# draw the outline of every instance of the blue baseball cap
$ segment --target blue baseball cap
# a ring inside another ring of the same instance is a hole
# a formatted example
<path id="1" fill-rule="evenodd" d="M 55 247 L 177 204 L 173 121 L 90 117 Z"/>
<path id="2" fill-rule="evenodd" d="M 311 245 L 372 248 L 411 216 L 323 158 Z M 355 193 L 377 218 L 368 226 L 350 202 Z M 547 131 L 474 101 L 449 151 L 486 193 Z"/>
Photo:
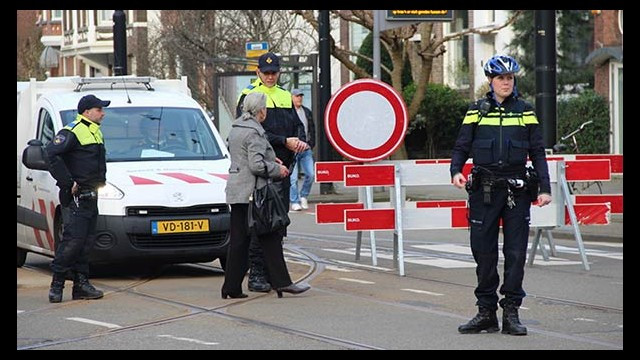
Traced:
<path id="1" fill-rule="evenodd" d="M 303 91 L 300 89 L 296 89 L 298 88 L 291 90 L 291 93 L 293 96 L 304 95 Z"/>
<path id="2" fill-rule="evenodd" d="M 273 53 L 269 52 L 260 56 L 258 60 L 258 69 L 262 72 L 280 72 L 280 61 L 278 56 Z"/>
<path id="3" fill-rule="evenodd" d="M 86 95 L 79 100 L 78 107 L 78 113 L 81 114 L 86 110 L 93 108 L 100 108 L 109 106 L 110 101 L 104 101 L 100 99 L 93 95 Z"/>

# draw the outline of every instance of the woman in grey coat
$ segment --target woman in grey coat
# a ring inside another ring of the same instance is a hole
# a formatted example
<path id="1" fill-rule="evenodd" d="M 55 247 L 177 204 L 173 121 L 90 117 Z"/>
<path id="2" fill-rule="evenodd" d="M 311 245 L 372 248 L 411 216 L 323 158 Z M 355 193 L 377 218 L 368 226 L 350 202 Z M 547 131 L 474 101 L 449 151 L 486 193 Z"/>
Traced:
<path id="1" fill-rule="evenodd" d="M 248 249 L 251 235 L 248 229 L 248 208 L 249 198 L 255 186 L 259 188 L 266 185 L 265 170 L 269 177 L 274 179 L 288 177 L 289 171 L 276 156 L 265 135 L 265 131 L 260 123 L 266 118 L 266 97 L 264 93 L 255 92 L 247 95 L 244 101 L 242 115 L 234 121 L 228 139 L 228 143 L 231 160 L 230 174 L 226 188 L 226 202 L 231 205 L 231 227 L 224 282 L 221 292 L 222 298 L 244 298 L 248 296 L 242 292 L 242 282 L 248 269 Z M 309 285 L 295 285 L 290 278 L 283 254 L 281 236 L 277 233 L 259 236 L 258 239 L 263 247 L 266 265 L 270 275 L 271 282 L 280 298 L 284 292 L 298 294 L 309 289 Z"/>

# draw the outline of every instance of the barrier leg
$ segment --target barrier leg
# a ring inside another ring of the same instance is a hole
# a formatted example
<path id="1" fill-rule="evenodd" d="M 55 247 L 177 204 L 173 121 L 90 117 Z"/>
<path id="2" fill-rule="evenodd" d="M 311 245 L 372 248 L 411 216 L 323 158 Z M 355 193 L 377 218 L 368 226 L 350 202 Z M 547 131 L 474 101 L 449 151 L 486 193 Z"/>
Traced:
<path id="1" fill-rule="evenodd" d="M 356 245 L 355 258 L 356 261 L 360 260 L 360 256 L 362 237 L 362 231 L 357 231 Z"/>
<path id="2" fill-rule="evenodd" d="M 560 169 L 559 177 L 565 202 L 574 231 L 575 238 L 578 245 L 579 250 L 584 268 L 588 271 L 590 270 L 585 251 L 580 231 L 578 224 L 577 218 L 568 186 L 565 173 L 565 167 L 567 166 L 563 164 Z"/>
<path id="3" fill-rule="evenodd" d="M 377 266 L 377 255 L 376 246 L 375 231 L 370 231 L 370 246 L 372 261 L 372 266 Z M 366 199 L 366 203 L 365 207 L 368 209 L 373 209 L 373 192 L 371 186 L 365 187 Z"/>
<path id="4" fill-rule="evenodd" d="M 538 241 L 538 246 L 539 244 L 540 251 L 543 257 L 544 261 L 548 262 L 549 260 L 549 256 L 547 250 L 546 250 L 542 241 Z M 542 230 L 539 230 L 541 235 Z M 541 239 L 541 236 L 540 237 Z"/>
<path id="5" fill-rule="evenodd" d="M 550 229 L 545 229 L 546 236 L 549 244 L 550 253 L 552 257 L 553 256 L 556 257 L 557 255 L 554 242 L 553 239 L 552 233 Z"/>
<path id="6" fill-rule="evenodd" d="M 533 242 L 531 246 L 531 250 L 529 256 L 528 262 L 527 262 L 529 266 L 532 266 L 534 261 L 536 252 L 538 247 L 539 240 L 541 235 L 541 229 L 536 229 L 536 234 Z"/>

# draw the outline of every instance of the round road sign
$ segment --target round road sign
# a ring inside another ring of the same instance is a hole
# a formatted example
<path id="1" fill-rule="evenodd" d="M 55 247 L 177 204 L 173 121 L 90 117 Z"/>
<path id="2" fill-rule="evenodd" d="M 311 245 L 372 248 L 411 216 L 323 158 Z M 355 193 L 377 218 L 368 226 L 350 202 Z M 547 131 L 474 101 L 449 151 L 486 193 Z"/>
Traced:
<path id="1" fill-rule="evenodd" d="M 332 96 L 326 108 L 324 120 L 327 137 L 336 150 L 341 154 L 353 160 L 367 162 L 380 160 L 388 156 L 396 150 L 404 138 L 408 123 L 408 112 L 405 104 L 400 94 L 386 83 L 371 79 L 360 79 L 344 85 Z"/>

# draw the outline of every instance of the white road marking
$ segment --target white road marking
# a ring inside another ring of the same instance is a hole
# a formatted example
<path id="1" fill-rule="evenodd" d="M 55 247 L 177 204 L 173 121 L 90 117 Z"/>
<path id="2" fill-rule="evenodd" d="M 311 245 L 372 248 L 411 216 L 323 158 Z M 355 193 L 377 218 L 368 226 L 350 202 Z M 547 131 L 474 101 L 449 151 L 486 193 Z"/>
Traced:
<path id="1" fill-rule="evenodd" d="M 461 245 L 453 244 L 427 244 L 423 245 L 412 245 L 411 247 L 422 249 L 459 254 L 466 255 L 472 255 L 470 247 Z"/>
<path id="2" fill-rule="evenodd" d="M 330 265 L 326 265 L 325 268 L 325 269 L 330 270 L 341 272 L 356 272 L 359 270 L 349 269 L 342 267 Z"/>
<path id="3" fill-rule="evenodd" d="M 575 318 L 572 320 L 577 321 L 581 321 L 592 322 L 596 322 L 596 320 L 585 318 Z"/>
<path id="4" fill-rule="evenodd" d="M 463 261 L 452 259 L 446 259 L 429 256 L 417 256 L 411 255 L 411 257 L 405 255 L 405 263 L 409 263 L 432 266 L 443 268 L 473 268 L 476 266 L 474 261 Z M 324 248 L 325 251 L 347 254 L 351 255 L 355 255 L 355 250 L 354 248 L 346 250 L 344 249 L 336 249 Z M 386 259 L 393 260 L 393 255 L 389 253 L 386 254 L 379 250 L 377 256 L 380 259 Z M 371 257 L 370 250 L 361 250 L 361 256 L 366 257 Z M 372 268 L 377 268 L 379 267 L 369 266 Z M 390 272 L 393 269 L 389 269 Z"/>
<path id="5" fill-rule="evenodd" d="M 620 260 L 623 260 L 623 252 L 610 252 L 601 250 L 591 249 L 585 249 L 586 256 L 595 256 L 608 258 Z M 579 254 L 579 248 L 561 246 L 556 244 L 556 250 L 559 252 L 574 254 Z"/>
<path id="6" fill-rule="evenodd" d="M 518 307 L 523 310 L 529 310 L 529 308 L 522 306 Z"/>
<path id="7" fill-rule="evenodd" d="M 114 324 L 98 321 L 84 318 L 76 317 L 65 318 L 68 320 L 76 321 L 104 327 L 110 328 L 112 329 L 121 328 L 121 326 Z"/>
<path id="8" fill-rule="evenodd" d="M 302 261 L 292 259 L 288 257 L 285 257 L 286 262 L 290 263 L 303 265 L 306 266 L 312 266 L 309 263 Z"/>
<path id="9" fill-rule="evenodd" d="M 355 262 L 351 262 L 339 260 L 332 260 L 332 261 L 343 264 L 359 267 L 369 268 L 378 270 L 387 271 L 392 271 L 392 269 L 369 265 L 356 263 Z"/>
<path id="10" fill-rule="evenodd" d="M 200 340 L 182 337 L 176 337 L 172 335 L 168 335 L 164 334 L 166 335 L 158 335 L 158 337 L 161 337 L 168 338 L 176 340 L 183 341 L 191 342 L 203 345 L 209 345 L 214 346 L 212 345 L 217 345 L 220 343 L 212 342 L 208 342 Z"/>
<path id="11" fill-rule="evenodd" d="M 17 310 L 17 314 L 23 313 L 25 311 L 23 310 Z"/>
<path id="12" fill-rule="evenodd" d="M 400 290 L 411 292 L 420 294 L 424 294 L 436 296 L 442 296 L 445 294 L 437 293 L 423 290 L 411 289 L 405 288 Z"/>
<path id="13" fill-rule="evenodd" d="M 348 278 L 337 278 L 340 280 L 351 282 L 353 282 L 363 284 L 375 284 L 375 282 L 368 281 L 356 279 Z"/>

